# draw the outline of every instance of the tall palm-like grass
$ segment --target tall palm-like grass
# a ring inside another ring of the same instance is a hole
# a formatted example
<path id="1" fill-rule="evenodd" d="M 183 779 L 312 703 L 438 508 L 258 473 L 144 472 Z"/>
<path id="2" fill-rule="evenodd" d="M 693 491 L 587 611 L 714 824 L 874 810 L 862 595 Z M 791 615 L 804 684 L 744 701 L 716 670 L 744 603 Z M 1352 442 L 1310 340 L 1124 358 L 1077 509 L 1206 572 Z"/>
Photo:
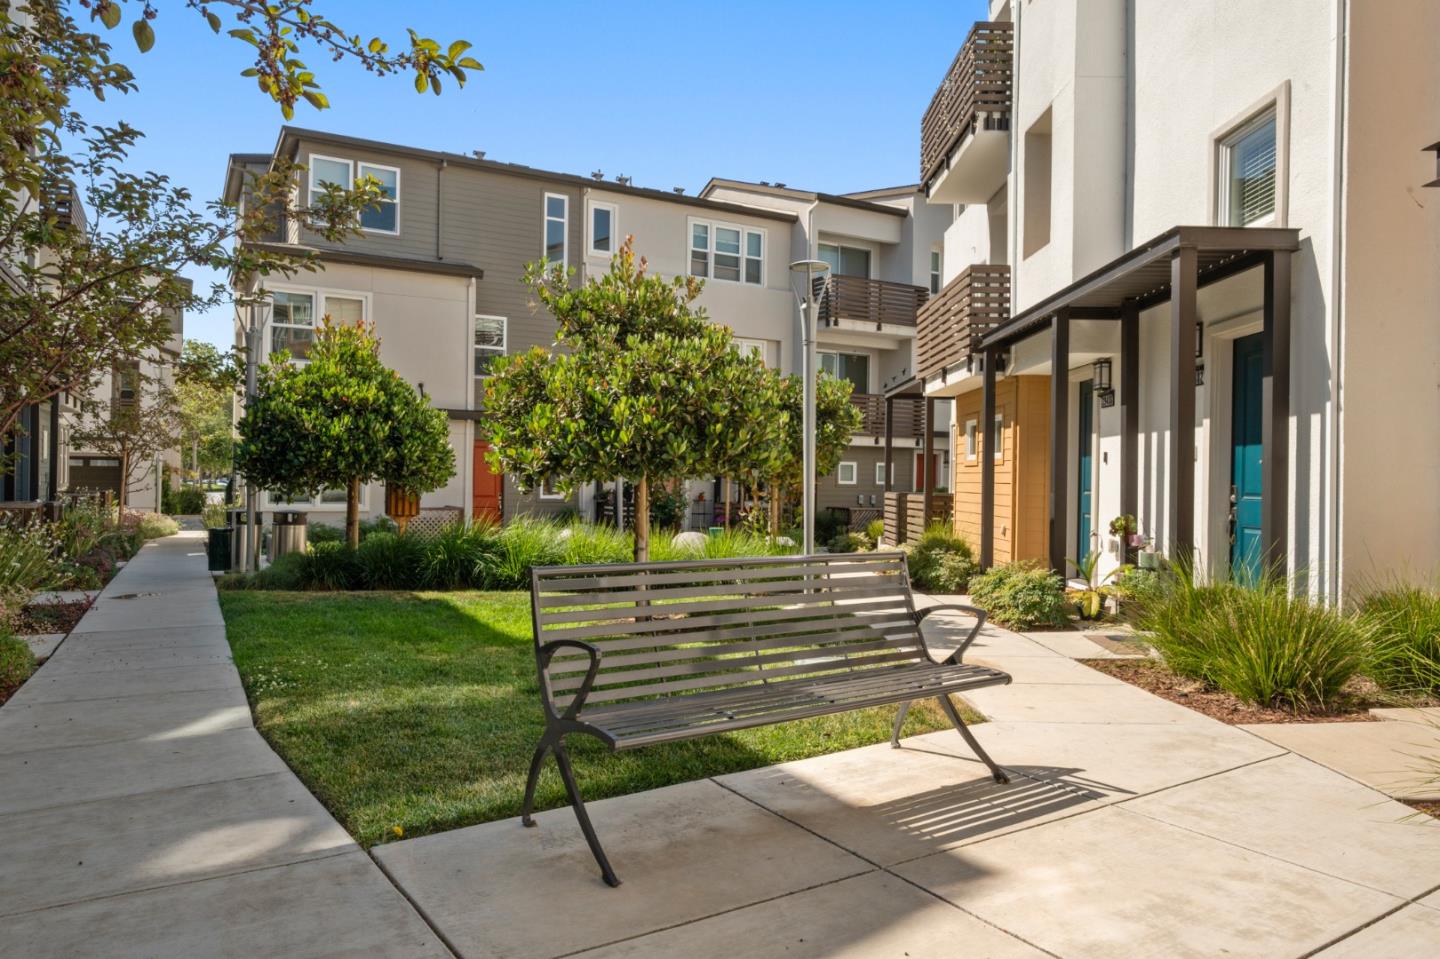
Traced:
<path id="1" fill-rule="evenodd" d="M 1141 625 L 1153 633 L 1152 641 L 1174 672 L 1205 681 L 1249 703 L 1301 710 L 1322 710 L 1334 704 L 1343 686 L 1366 666 L 1371 629 L 1366 624 L 1335 609 L 1316 604 L 1303 596 L 1292 596 L 1283 580 L 1268 578 L 1250 586 L 1231 582 L 1200 584 L 1188 571 L 1180 570 L 1167 596 L 1144 611 Z"/>
<path id="2" fill-rule="evenodd" d="M 1385 689 L 1401 693 L 1432 693 L 1440 691 L 1440 592 L 1396 581 L 1383 587 L 1369 591 L 1359 605 L 1358 616 L 1374 630 L 1367 672 L 1369 676 Z"/>

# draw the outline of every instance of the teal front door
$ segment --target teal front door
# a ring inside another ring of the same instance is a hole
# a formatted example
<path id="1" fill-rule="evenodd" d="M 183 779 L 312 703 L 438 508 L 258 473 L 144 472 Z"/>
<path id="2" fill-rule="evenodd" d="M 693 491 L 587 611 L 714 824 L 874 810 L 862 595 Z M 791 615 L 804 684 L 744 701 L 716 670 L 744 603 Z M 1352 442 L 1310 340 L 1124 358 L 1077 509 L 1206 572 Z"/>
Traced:
<path id="1" fill-rule="evenodd" d="M 1091 539 L 1093 527 L 1093 447 L 1094 425 L 1093 380 L 1086 380 L 1079 383 L 1078 410 L 1078 435 L 1077 439 L 1078 463 L 1076 554 L 1077 559 L 1083 560 L 1095 549 Z"/>
<path id="2" fill-rule="evenodd" d="M 1262 451 L 1262 336 L 1258 333 L 1235 340 L 1233 350 L 1232 418 L 1232 470 L 1230 504 L 1231 576 L 1237 581 L 1256 582 L 1261 575 L 1263 558 L 1261 521 L 1263 487 L 1261 475 Z"/>

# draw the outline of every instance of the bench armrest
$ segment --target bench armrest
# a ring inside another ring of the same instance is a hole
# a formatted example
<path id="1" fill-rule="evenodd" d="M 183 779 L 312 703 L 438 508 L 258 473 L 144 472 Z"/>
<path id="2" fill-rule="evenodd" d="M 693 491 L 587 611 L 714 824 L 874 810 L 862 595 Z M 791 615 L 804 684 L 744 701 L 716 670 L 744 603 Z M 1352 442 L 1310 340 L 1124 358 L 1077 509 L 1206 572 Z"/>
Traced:
<path id="1" fill-rule="evenodd" d="M 918 629 L 923 621 L 929 614 L 939 611 L 958 611 L 967 613 L 975 617 L 976 623 L 958 647 L 944 662 L 948 664 L 959 664 L 965 652 L 978 636 L 986 621 L 988 615 L 984 610 L 977 607 L 959 604 L 944 604 L 927 607 L 917 611 L 915 615 L 915 621 Z"/>
<path id="2" fill-rule="evenodd" d="M 573 721 L 577 716 L 593 684 L 599 668 L 601 653 L 599 649 L 592 644 L 573 639 L 559 639 L 546 642 L 538 647 L 537 656 L 540 674 L 547 700 L 546 707 L 553 715 L 553 697 L 549 686 L 547 670 L 554 655 L 563 648 L 577 649 L 589 655 L 589 665 L 584 679 L 560 718 Z"/>

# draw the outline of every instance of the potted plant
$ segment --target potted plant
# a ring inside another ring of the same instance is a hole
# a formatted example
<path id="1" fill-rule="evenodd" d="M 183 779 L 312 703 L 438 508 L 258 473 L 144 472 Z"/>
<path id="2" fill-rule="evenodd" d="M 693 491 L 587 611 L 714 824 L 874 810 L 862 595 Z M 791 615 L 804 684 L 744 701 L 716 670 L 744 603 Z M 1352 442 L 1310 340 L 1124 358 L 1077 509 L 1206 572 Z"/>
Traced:
<path id="1" fill-rule="evenodd" d="M 1113 582 L 1123 567 L 1118 567 L 1103 577 L 1097 575 L 1100 556 L 1099 552 L 1092 552 L 1079 561 L 1072 559 L 1068 561 L 1084 582 L 1084 586 L 1068 588 L 1065 596 L 1077 605 L 1081 620 L 1095 620 L 1100 618 L 1104 612 L 1107 601 L 1116 593 Z"/>
<path id="2" fill-rule="evenodd" d="M 1138 527 L 1135 517 L 1129 513 L 1115 517 L 1109 524 L 1109 532 L 1120 539 L 1123 545 L 1129 548 L 1138 548 L 1144 545 L 1146 539 L 1138 533 Z"/>

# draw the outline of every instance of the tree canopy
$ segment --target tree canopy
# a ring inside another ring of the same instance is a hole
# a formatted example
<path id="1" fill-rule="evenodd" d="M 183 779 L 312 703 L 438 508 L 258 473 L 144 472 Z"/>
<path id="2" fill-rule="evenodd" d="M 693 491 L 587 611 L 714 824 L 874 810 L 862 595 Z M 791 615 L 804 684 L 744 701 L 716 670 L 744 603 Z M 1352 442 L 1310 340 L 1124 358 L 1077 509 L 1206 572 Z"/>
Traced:
<path id="1" fill-rule="evenodd" d="M 325 320 L 303 366 L 295 364 L 287 353 L 273 358 L 260 372 L 257 395 L 250 401 L 238 426 L 240 436 L 235 453 L 236 466 L 249 483 L 283 497 L 314 496 L 326 488 L 347 490 L 347 538 L 352 548 L 359 543 L 359 501 L 362 484 L 381 481 L 415 495 L 437 489 L 455 475 L 455 454 L 449 443 L 446 416 L 379 359 L 379 342 L 366 324 L 336 325 Z"/>

